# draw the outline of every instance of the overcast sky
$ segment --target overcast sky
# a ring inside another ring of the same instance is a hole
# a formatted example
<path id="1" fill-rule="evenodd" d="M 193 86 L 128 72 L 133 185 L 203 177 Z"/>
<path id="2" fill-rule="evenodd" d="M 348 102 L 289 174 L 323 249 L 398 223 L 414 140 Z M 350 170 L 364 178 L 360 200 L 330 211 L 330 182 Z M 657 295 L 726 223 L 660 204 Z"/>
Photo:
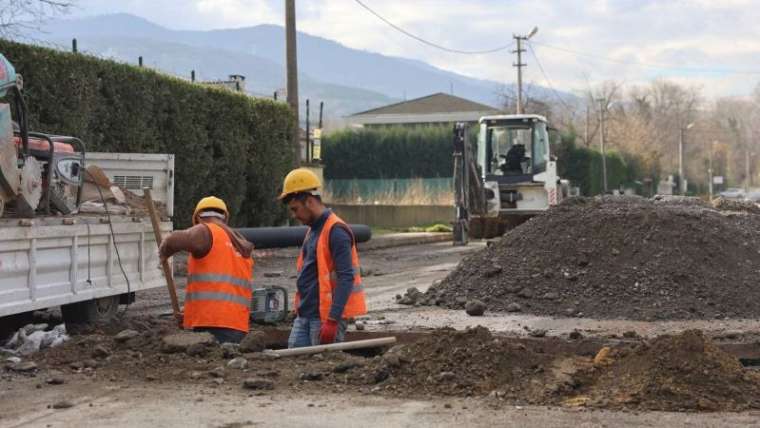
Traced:
<path id="1" fill-rule="evenodd" d="M 534 25 L 540 27 L 532 46 L 554 88 L 570 91 L 584 90 L 589 84 L 611 79 L 633 83 L 643 83 L 659 77 L 701 86 L 709 97 L 749 94 L 760 80 L 760 0 L 449 0 L 361 0 L 375 11 L 407 30 L 435 43 L 459 50 L 487 49 L 509 44 L 513 33 L 528 33 Z M 467 75 L 503 82 L 514 82 L 513 54 L 509 51 L 480 55 L 463 55 L 444 52 L 417 42 L 391 28 L 352 0 L 297 0 L 297 30 L 337 41 L 349 47 L 425 61 L 435 66 Z M 250 26 L 265 23 L 284 24 L 283 0 L 78 0 L 77 16 L 117 12 L 132 13 L 169 28 L 203 30 Z M 528 51 L 526 81 L 547 86 L 546 78 Z"/>

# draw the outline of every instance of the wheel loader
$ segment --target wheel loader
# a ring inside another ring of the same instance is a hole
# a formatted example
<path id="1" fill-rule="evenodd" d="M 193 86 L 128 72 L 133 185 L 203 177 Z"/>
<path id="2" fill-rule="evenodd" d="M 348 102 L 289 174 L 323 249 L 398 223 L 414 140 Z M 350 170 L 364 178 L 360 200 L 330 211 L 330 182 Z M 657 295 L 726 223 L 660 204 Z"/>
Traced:
<path id="1" fill-rule="evenodd" d="M 466 123 L 457 123 L 454 128 L 454 175 L 456 218 L 454 230 L 455 242 L 466 243 L 468 237 L 479 239 L 500 236 L 508 229 L 517 225 L 559 203 L 569 195 L 569 182 L 560 178 L 557 173 L 556 157 L 552 155 L 547 121 L 545 117 L 533 114 L 493 115 L 480 118 L 477 142 L 470 142 Z"/>

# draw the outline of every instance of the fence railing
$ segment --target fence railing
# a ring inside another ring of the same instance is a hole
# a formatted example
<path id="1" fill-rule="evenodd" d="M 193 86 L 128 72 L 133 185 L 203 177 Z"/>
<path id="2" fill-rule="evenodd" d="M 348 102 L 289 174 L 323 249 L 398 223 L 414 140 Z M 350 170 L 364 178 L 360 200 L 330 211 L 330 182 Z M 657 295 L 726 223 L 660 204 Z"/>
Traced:
<path id="1" fill-rule="evenodd" d="M 329 179 L 325 181 L 324 196 L 325 200 L 331 203 L 365 205 L 453 205 L 453 179 L 449 177 L 439 178 L 387 179 Z"/>

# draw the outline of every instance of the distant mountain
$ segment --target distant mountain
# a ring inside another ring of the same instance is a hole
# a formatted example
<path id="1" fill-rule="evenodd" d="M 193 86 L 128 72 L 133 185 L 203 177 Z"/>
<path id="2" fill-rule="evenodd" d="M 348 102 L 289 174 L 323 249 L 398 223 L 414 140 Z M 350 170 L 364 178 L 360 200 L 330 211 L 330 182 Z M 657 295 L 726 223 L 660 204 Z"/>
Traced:
<path id="1" fill-rule="evenodd" d="M 285 39 L 283 26 L 261 25 L 252 27 L 207 31 L 188 31 L 170 30 L 133 15 L 114 14 L 58 21 L 46 27 L 49 32 L 35 37 L 69 47 L 72 38 L 77 38 L 81 50 L 136 64 L 138 56 L 144 56 L 144 65 L 186 77 L 195 69 L 198 80 L 224 79 L 230 74 L 245 74 L 247 90 L 253 94 L 271 96 L 275 90 L 285 88 L 284 65 Z M 348 48 L 334 41 L 298 32 L 299 94 L 302 102 L 309 97 L 315 106 L 324 100 L 326 117 L 336 118 L 402 100 L 453 90 L 455 95 L 493 106 L 499 106 L 499 93 L 504 92 L 504 84 L 473 78 L 436 68 L 423 62 Z M 536 86 L 531 88 L 532 96 L 551 98 L 547 89 Z"/>

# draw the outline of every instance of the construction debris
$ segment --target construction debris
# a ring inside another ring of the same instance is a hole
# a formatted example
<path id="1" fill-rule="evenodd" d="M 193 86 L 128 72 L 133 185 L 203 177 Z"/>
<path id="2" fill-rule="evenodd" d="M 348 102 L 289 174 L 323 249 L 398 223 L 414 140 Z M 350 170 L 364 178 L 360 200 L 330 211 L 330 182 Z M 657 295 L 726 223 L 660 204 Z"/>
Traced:
<path id="1" fill-rule="evenodd" d="M 479 299 L 492 311 L 526 312 L 540 315 L 647 320 L 732 318 L 754 318 L 760 311 L 760 290 L 756 285 L 760 269 L 760 216 L 749 210 L 730 211 L 735 205 L 719 204 L 720 210 L 694 198 L 651 200 L 635 197 L 605 197 L 601 198 L 573 198 L 507 233 L 499 242 L 464 259 L 446 279 L 430 288 L 417 302 L 462 310 L 468 300 Z"/>
<path id="2" fill-rule="evenodd" d="M 66 328 L 64 324 L 57 325 L 52 329 L 47 332 L 48 324 L 29 324 L 18 330 L 5 344 L 5 348 L 0 348 L 0 350 L 16 355 L 28 356 L 37 352 L 41 349 L 58 346 L 70 339 L 66 332 Z"/>

